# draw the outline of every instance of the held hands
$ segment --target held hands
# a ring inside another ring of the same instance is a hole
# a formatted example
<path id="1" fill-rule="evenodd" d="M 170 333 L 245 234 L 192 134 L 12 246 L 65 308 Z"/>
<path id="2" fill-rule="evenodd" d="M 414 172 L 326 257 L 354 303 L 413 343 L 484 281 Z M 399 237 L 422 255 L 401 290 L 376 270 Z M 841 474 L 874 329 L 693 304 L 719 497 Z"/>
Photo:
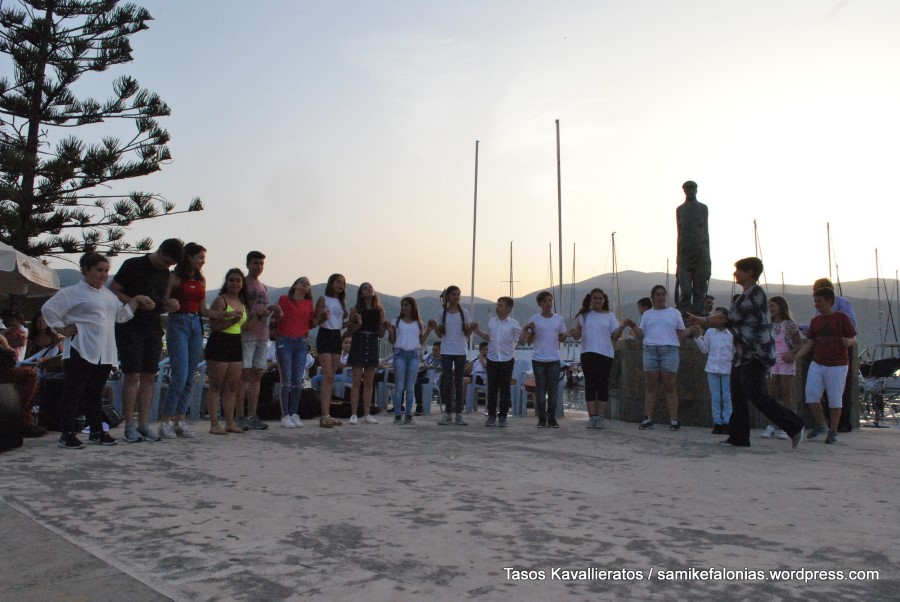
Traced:
<path id="1" fill-rule="evenodd" d="M 434 319 L 430 319 L 427 324 L 428 327 L 432 329 L 436 329 L 437 327 L 437 323 Z"/>
<path id="2" fill-rule="evenodd" d="M 155 302 L 146 295 L 137 295 L 131 298 L 131 303 L 133 303 L 132 309 L 153 310 L 156 306 Z M 177 300 L 176 303 L 177 306 Z"/>
<path id="3" fill-rule="evenodd" d="M 707 319 L 706 317 L 702 316 L 695 315 L 687 312 L 687 319 L 686 321 L 689 326 L 702 326 Z"/>
<path id="4" fill-rule="evenodd" d="M 627 318 L 622 322 L 622 326 L 632 328 L 632 329 L 636 327 L 636 323 L 631 318 Z"/>
<path id="5" fill-rule="evenodd" d="M 243 310 L 238 310 L 229 316 L 232 321 L 236 323 L 242 320 L 244 314 Z"/>
<path id="6" fill-rule="evenodd" d="M 278 319 L 283 318 L 283 310 L 279 305 L 275 304 L 271 305 L 267 308 L 269 315 L 274 315 Z"/>
<path id="7" fill-rule="evenodd" d="M 323 312 L 322 314 L 323 318 L 322 321 L 323 323 L 327 321 L 331 318 L 331 313 L 330 309 L 326 307 Z"/>

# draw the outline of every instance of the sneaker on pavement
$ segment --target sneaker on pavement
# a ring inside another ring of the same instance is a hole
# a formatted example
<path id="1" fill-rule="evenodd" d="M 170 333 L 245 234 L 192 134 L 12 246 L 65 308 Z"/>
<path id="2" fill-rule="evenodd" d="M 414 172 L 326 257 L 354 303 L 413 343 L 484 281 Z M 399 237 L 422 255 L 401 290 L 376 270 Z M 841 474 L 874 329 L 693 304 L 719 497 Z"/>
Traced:
<path id="1" fill-rule="evenodd" d="M 639 425 L 639 429 L 642 430 L 652 429 L 653 427 L 653 423 L 650 419 L 645 417 Z"/>
<path id="2" fill-rule="evenodd" d="M 123 440 L 128 443 L 133 443 L 142 442 L 143 438 L 135 425 L 126 425 L 124 431 Z"/>
<path id="3" fill-rule="evenodd" d="M 153 433 L 149 426 L 141 426 L 137 428 L 137 432 L 143 437 L 144 441 L 149 442 L 157 442 L 161 439 L 157 435 Z"/>
<path id="4" fill-rule="evenodd" d="M 761 434 L 760 437 L 765 439 L 769 439 L 772 438 L 775 433 L 775 427 L 769 424 Z"/>
<path id="5" fill-rule="evenodd" d="M 807 439 L 812 439 L 818 437 L 819 435 L 826 434 L 828 430 L 826 427 L 822 426 L 820 427 L 816 427 L 811 430 L 807 436 Z"/>
<path id="6" fill-rule="evenodd" d="M 799 431 L 791 438 L 792 444 L 792 449 L 796 449 L 801 442 L 803 441 L 805 432 L 805 427 L 801 427 L 800 431 Z"/>
<path id="7" fill-rule="evenodd" d="M 445 413 L 438 422 L 439 425 L 452 425 L 453 423 L 453 418 L 451 414 L 447 413 Z"/>
<path id="8" fill-rule="evenodd" d="M 825 443 L 828 444 L 834 444 L 838 443 L 839 439 L 836 431 L 829 430 L 826 436 Z"/>
<path id="9" fill-rule="evenodd" d="M 465 426 L 468 424 L 464 419 L 462 414 L 457 413 L 455 416 L 455 425 L 461 426 Z"/>
<path id="10" fill-rule="evenodd" d="M 486 419 L 485 423 L 485 427 L 494 427 L 496 424 L 497 420 L 495 416 L 490 416 Z"/>
<path id="11" fill-rule="evenodd" d="M 287 415 L 282 417 L 280 421 L 281 427 L 286 428 L 291 428 L 289 429 L 297 428 L 291 416 Z"/>
<path id="12" fill-rule="evenodd" d="M 559 424 L 558 423 L 555 419 L 552 418 L 547 421 L 547 427 L 552 428 L 559 428 Z"/>
<path id="13" fill-rule="evenodd" d="M 538 428 L 545 428 L 547 425 L 546 419 L 539 419 L 538 424 L 535 426 Z"/>
<path id="14" fill-rule="evenodd" d="M 597 416 L 589 416 L 589 421 L 587 425 L 586 424 L 586 428 L 592 429 L 596 428 L 596 426 Z"/>
<path id="15" fill-rule="evenodd" d="M 179 421 L 175 428 L 175 432 L 177 437 L 186 438 L 193 438 L 194 434 L 189 425 L 186 421 Z"/>
<path id="16" fill-rule="evenodd" d="M 786 440 L 790 439 L 790 438 L 785 431 L 779 429 L 776 433 L 776 438 L 782 440 Z"/>
<path id="17" fill-rule="evenodd" d="M 174 426 L 172 421 L 165 421 L 160 424 L 158 431 L 158 437 L 162 439 L 177 439 L 177 434 L 175 433 Z"/>
<path id="18" fill-rule="evenodd" d="M 670 422 L 669 430 L 672 431 L 676 431 L 680 429 L 680 426 L 678 420 L 672 419 Z"/>
<path id="19" fill-rule="evenodd" d="M 348 422 L 350 425 L 354 425 L 358 424 L 358 418 L 356 414 L 352 414 Z"/>
<path id="20" fill-rule="evenodd" d="M 502 415 L 498 417 L 498 427 L 507 427 L 507 416 L 502 416 Z"/>
<path id="21" fill-rule="evenodd" d="M 403 419 L 401 415 L 398 414 L 394 416 L 393 424 L 398 425 L 402 424 L 403 423 Z"/>
<path id="22" fill-rule="evenodd" d="M 603 416 L 596 416 L 595 419 L 596 419 L 594 427 L 596 429 L 601 429 L 601 430 L 605 428 L 605 425 Z"/>
<path id="23" fill-rule="evenodd" d="M 300 428 L 304 426 L 302 420 L 298 414 L 294 414 L 290 416 L 291 419 L 294 423 L 295 427 Z"/>
<path id="24" fill-rule="evenodd" d="M 417 409 L 416 411 L 415 409 L 414 415 L 418 417 L 423 416 L 423 411 L 419 409 Z"/>
<path id="25" fill-rule="evenodd" d="M 244 430 L 249 430 L 248 418 L 242 416 L 240 417 L 236 417 L 235 422 L 236 425 Z"/>
<path id="26" fill-rule="evenodd" d="M 118 442 L 116 439 L 109 435 L 109 433 L 104 431 L 97 432 L 92 432 L 89 436 L 89 441 L 92 443 L 101 445 L 106 446 L 112 446 L 117 444 Z"/>
<path id="27" fill-rule="evenodd" d="M 376 424 L 378 423 L 376 419 L 371 415 L 367 413 L 364 417 L 364 422 L 368 424 Z"/>
<path id="28" fill-rule="evenodd" d="M 257 430 L 264 430 L 268 429 L 268 424 L 264 422 L 256 415 L 255 415 L 248 418 L 246 424 L 250 429 Z"/>
<path id="29" fill-rule="evenodd" d="M 404 424 L 407 425 L 413 425 L 416 423 L 415 422 L 412 415 L 407 414 L 404 419 Z"/>
<path id="30" fill-rule="evenodd" d="M 80 449 L 84 447 L 84 445 L 78 438 L 75 433 L 62 433 L 58 441 L 58 446 L 65 449 Z"/>

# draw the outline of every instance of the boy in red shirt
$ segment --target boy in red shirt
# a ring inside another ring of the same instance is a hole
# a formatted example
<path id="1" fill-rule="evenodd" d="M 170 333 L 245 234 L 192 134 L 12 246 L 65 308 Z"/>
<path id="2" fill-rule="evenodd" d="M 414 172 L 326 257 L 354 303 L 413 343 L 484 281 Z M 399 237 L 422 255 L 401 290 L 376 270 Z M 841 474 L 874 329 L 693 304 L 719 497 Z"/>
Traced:
<path id="1" fill-rule="evenodd" d="M 825 443 L 833 444 L 838 442 L 837 429 L 841 413 L 843 391 L 849 364 L 848 348 L 856 343 L 856 332 L 849 318 L 845 313 L 834 310 L 835 294 L 831 288 L 821 288 L 813 294 L 814 305 L 819 314 L 811 321 L 807 339 L 796 352 L 790 351 L 785 354 L 785 361 L 793 361 L 813 350 L 813 358 L 808 373 L 805 392 L 806 402 L 816 421 L 816 426 L 809 434 L 807 438 L 814 438 L 827 432 Z M 824 391 L 828 393 L 830 427 L 826 427 L 826 423 L 821 403 L 821 398 Z"/>

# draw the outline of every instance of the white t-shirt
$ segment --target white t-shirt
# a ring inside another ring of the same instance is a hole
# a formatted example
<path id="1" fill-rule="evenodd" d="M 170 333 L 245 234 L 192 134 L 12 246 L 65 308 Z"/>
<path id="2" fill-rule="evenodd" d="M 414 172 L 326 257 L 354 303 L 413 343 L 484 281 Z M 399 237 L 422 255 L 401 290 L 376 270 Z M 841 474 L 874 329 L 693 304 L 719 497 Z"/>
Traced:
<path id="1" fill-rule="evenodd" d="M 679 346 L 680 342 L 676 330 L 684 330 L 685 326 L 680 312 L 674 308 L 667 308 L 663 309 L 650 309 L 642 314 L 640 328 L 644 333 L 643 346 Z"/>
<path id="2" fill-rule="evenodd" d="M 320 325 L 326 329 L 337 330 L 341 330 L 345 316 L 345 312 L 340 300 L 334 297 L 324 296 L 324 307 L 330 310 L 330 317 Z"/>
<path id="3" fill-rule="evenodd" d="M 407 323 L 401 319 L 396 324 L 396 337 L 394 345 L 394 349 L 398 350 L 417 351 L 422 347 L 419 342 L 420 332 L 419 323 L 415 321 Z"/>
<path id="4" fill-rule="evenodd" d="M 582 335 L 581 352 L 597 353 L 612 358 L 614 353 L 611 336 L 618 329 L 619 324 L 614 315 L 608 312 L 599 312 L 591 310 L 585 315 L 579 314 L 576 320 L 582 327 Z"/>
<path id="5" fill-rule="evenodd" d="M 553 314 L 550 318 L 545 318 L 540 314 L 536 314 L 531 317 L 529 321 L 534 323 L 536 331 L 533 346 L 533 352 L 532 356 L 533 360 L 545 362 L 556 361 L 560 361 L 559 344 L 558 335 L 566 332 L 564 320 L 559 314 Z"/>
<path id="6" fill-rule="evenodd" d="M 441 355 L 466 355 L 467 347 L 467 339 L 462 327 L 463 321 L 467 326 L 470 322 L 469 313 L 463 308 L 458 308 L 461 310 L 455 313 L 447 312 L 444 324 L 444 333 L 441 344 Z M 436 320 L 437 324 L 441 325 L 444 315 L 443 310 L 439 314 Z"/>

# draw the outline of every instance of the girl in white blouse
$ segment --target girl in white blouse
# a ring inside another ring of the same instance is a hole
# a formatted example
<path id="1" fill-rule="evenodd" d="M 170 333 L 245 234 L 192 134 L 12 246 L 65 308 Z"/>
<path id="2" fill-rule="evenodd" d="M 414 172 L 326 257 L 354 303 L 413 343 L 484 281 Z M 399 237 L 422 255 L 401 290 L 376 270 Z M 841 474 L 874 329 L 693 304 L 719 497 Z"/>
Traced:
<path id="1" fill-rule="evenodd" d="M 101 445 L 115 445 L 118 441 L 102 430 L 102 393 L 112 366 L 118 362 L 114 328 L 117 322 L 126 322 L 132 318 L 136 309 L 152 310 L 155 304 L 148 296 L 136 295 L 125 305 L 105 286 L 110 267 L 108 259 L 99 253 L 89 252 L 82 256 L 79 263 L 84 280 L 74 286 L 63 288 L 42 307 L 42 314 L 50 327 L 66 337 L 63 355 L 65 366 L 65 379 L 62 409 L 62 432 L 58 443 L 61 448 L 74 449 L 85 447 L 76 435 L 76 419 L 79 407 L 83 407 L 90 431 L 89 441 Z"/>

